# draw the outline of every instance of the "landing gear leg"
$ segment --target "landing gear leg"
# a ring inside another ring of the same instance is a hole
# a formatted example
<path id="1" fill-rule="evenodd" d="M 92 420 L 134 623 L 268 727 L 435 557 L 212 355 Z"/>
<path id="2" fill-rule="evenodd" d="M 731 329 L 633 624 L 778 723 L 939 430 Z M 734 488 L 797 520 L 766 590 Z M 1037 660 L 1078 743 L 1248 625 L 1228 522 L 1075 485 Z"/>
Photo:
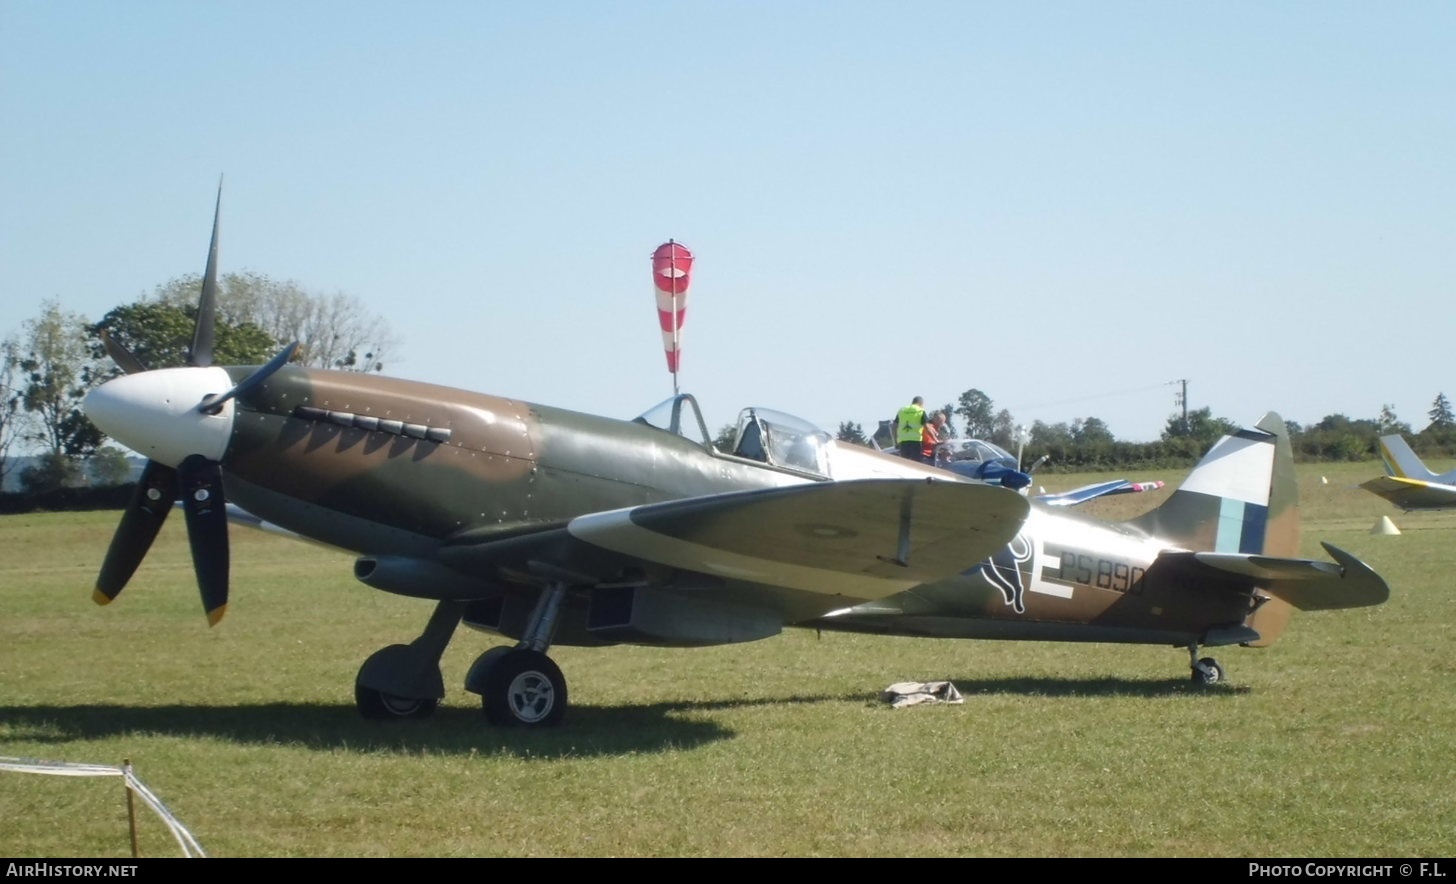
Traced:
<path id="1" fill-rule="evenodd" d="M 543 589 L 519 643 L 513 647 L 498 646 L 487 651 L 474 662 L 467 676 L 465 689 L 481 695 L 484 713 L 490 724 L 498 726 L 544 727 L 559 725 L 566 711 L 568 695 L 566 682 L 559 668 L 546 654 L 566 589 L 564 583 L 554 582 Z"/>
<path id="2" fill-rule="evenodd" d="M 356 677 L 355 695 L 357 708 L 366 719 L 427 718 L 434 712 L 444 695 L 443 681 L 440 670 L 440 660 L 464 613 L 465 603 L 456 601 L 441 601 L 437 605 L 422 634 L 408 645 L 398 644 L 385 647 L 371 655 L 361 667 Z"/>
<path id="3" fill-rule="evenodd" d="M 1195 642 L 1188 645 L 1190 660 L 1191 680 L 1196 683 L 1204 685 L 1213 685 L 1224 681 L 1224 671 L 1221 665 L 1212 657 L 1198 658 L 1198 644 Z"/>

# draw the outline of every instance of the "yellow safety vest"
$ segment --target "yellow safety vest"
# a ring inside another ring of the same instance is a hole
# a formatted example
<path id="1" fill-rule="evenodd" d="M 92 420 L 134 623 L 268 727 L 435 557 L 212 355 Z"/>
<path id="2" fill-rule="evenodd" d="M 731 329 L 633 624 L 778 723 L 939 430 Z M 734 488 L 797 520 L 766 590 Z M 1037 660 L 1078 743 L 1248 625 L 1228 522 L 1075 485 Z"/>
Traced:
<path id="1" fill-rule="evenodd" d="M 921 442 L 925 416 L 925 412 L 922 406 L 911 404 L 901 408 L 897 415 L 896 424 L 897 442 Z"/>

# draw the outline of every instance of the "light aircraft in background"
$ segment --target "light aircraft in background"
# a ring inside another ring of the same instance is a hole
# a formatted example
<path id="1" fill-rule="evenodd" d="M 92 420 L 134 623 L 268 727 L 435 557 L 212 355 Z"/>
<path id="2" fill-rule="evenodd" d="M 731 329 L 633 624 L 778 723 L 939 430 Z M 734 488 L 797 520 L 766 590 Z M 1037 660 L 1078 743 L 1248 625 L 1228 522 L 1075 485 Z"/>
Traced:
<path id="1" fill-rule="evenodd" d="M 1023 471 L 1018 458 L 999 446 L 984 440 L 973 439 L 964 441 L 952 440 L 942 444 L 942 448 L 950 449 L 950 453 L 937 459 L 937 465 L 961 476 L 1015 489 L 1028 494 L 1034 471 L 1049 459 L 1044 455 Z M 1074 506 L 1103 496 L 1151 491 L 1163 488 L 1165 483 L 1158 480 L 1134 482 L 1124 479 L 1114 479 L 1087 484 L 1065 492 L 1049 493 L 1043 491 L 1032 498 L 1046 506 Z"/>
<path id="2" fill-rule="evenodd" d="M 434 602 L 419 637 L 383 648 L 364 661 L 355 678 L 356 707 L 369 718 L 425 717 L 446 696 L 440 658 L 461 623 L 512 640 L 483 651 L 463 679 L 492 724 L 537 727 L 561 723 L 568 705 L 568 682 L 547 652 L 552 645 L 706 646 L 766 639 L 789 627 L 912 636 L 1153 644 L 1187 649 L 1192 680 L 1214 684 L 1225 673 L 1201 647 L 1270 644 L 1282 633 L 1293 609 L 1322 610 L 1381 604 L 1389 595 L 1385 581 L 1356 557 L 1325 543 L 1331 561 L 1300 558 L 1297 493 L 1286 425 L 1274 414 L 1217 442 L 1178 489 L 1153 510 L 1123 522 L 1102 522 L 1036 501 L 1015 491 L 837 440 L 792 416 L 765 409 L 744 409 L 730 450 L 718 450 L 692 395 L 676 395 L 633 420 L 618 420 L 402 379 L 289 365 L 292 346 L 261 367 L 213 365 L 217 217 L 187 366 L 149 370 L 116 341 L 107 346 L 125 372 L 87 395 L 85 411 L 106 434 L 149 459 L 101 567 L 94 599 L 109 604 L 132 578 L 175 500 L 181 499 L 204 608 L 211 624 L 222 619 L 229 598 L 228 502 L 267 525 L 356 554 L 353 574 L 367 586 Z"/>
<path id="3" fill-rule="evenodd" d="M 1378 443 L 1386 474 L 1364 483 L 1360 486 L 1384 498 L 1405 511 L 1456 508 L 1456 469 L 1438 474 L 1429 469 L 1400 434 L 1381 436 Z"/>

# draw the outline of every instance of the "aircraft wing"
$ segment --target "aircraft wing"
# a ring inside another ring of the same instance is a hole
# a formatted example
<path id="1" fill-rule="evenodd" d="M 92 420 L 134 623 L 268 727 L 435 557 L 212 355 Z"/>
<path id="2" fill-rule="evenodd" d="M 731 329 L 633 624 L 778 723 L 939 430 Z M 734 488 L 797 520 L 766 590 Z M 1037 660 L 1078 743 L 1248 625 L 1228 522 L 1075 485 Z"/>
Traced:
<path id="1" fill-rule="evenodd" d="M 908 479 L 875 479 L 818 483 L 706 496 L 591 514 L 574 518 L 566 528 L 574 539 L 639 560 L 721 578 L 824 595 L 873 600 L 968 569 L 1006 545 L 1018 533 L 1030 507 L 1025 498 L 1009 489 L 979 484 Z"/>
<path id="2" fill-rule="evenodd" d="M 1134 483 L 1123 478 L 1104 482 L 1088 484 L 1069 491 L 1037 495 L 1034 500 L 1050 506 L 1070 506 L 1080 504 L 1099 497 L 1114 494 L 1133 493 L 1158 489 L 1164 486 L 1163 481 L 1155 481 Z"/>
<path id="3" fill-rule="evenodd" d="M 1334 558 L 1334 562 L 1274 557 L 1254 554 L 1203 552 L 1173 554 L 1177 556 L 1188 556 L 1205 566 L 1248 579 L 1268 594 L 1302 610 L 1329 610 L 1379 605 L 1388 599 L 1389 589 L 1383 578 L 1357 558 L 1330 544 L 1322 542 L 1324 549 Z"/>
<path id="4" fill-rule="evenodd" d="M 1386 499 L 1403 510 L 1456 508 L 1456 486 L 1394 476 L 1381 476 L 1363 483 L 1361 487 Z"/>

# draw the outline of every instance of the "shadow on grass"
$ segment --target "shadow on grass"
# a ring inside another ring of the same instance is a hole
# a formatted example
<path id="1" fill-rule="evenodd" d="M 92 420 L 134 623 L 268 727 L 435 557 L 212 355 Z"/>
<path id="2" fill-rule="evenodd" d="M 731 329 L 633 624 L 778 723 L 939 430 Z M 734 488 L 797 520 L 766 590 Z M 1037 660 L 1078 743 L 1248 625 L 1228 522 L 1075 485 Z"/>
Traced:
<path id="1" fill-rule="evenodd" d="M 1134 680 L 1114 677 L 1084 678 L 1014 677 L 991 679 L 950 679 L 964 697 L 977 695 L 998 694 L 1055 697 L 1143 697 L 1150 698 L 1174 696 L 1205 697 L 1228 697 L 1249 693 L 1249 686 L 1232 684 L 1204 685 L 1194 683 L 1190 678 Z"/>
<path id="2" fill-rule="evenodd" d="M 286 704 L 145 707 L 102 705 L 0 707 L 0 737 L 9 742 L 52 744 L 123 738 L 182 737 L 226 741 L 241 745 L 292 747 L 333 751 L 347 749 L 362 753 L 501 755 L 548 759 L 682 750 L 733 738 L 734 730 L 700 717 L 703 712 L 773 706 L 813 706 L 850 702 L 880 707 L 877 693 L 818 694 L 612 706 L 573 705 L 562 727 L 538 730 L 490 727 L 478 708 L 441 706 L 429 720 L 366 721 L 352 705 Z M 1199 687 L 1185 680 L 1020 678 L 951 680 L 971 704 L 977 695 L 999 694 L 1049 697 L 1229 697 L 1248 689 L 1228 686 Z"/>

